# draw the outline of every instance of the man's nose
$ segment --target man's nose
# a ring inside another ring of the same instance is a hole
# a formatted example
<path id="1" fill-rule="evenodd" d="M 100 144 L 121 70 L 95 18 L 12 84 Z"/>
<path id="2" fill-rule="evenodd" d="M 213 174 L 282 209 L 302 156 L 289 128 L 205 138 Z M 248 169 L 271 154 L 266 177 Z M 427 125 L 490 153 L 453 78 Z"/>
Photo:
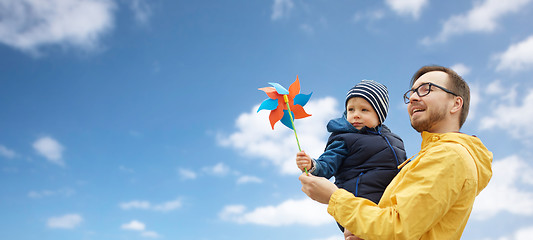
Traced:
<path id="1" fill-rule="evenodd" d="M 409 102 L 415 101 L 419 101 L 420 99 L 420 95 L 419 97 L 418 93 L 414 92 L 409 98 Z"/>

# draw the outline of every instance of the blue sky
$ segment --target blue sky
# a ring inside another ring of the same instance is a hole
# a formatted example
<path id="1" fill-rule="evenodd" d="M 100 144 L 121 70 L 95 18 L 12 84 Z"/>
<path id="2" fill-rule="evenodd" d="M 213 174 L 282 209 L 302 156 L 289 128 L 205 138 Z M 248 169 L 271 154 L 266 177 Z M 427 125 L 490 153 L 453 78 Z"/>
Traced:
<path id="1" fill-rule="evenodd" d="M 408 157 L 417 154 L 421 136 L 411 128 L 401 96 L 408 89 L 410 77 L 421 65 L 436 64 L 452 67 L 469 82 L 472 93 L 471 112 L 462 131 L 479 137 L 494 154 L 493 179 L 478 198 L 462 239 L 496 240 L 529 239 L 533 232 L 533 122 L 533 0 L 434 1 L 429 0 L 333 1 L 272 0 L 254 1 L 84 0 L 0 0 L 0 239 L 291 239 L 332 240 L 343 238 L 324 206 L 310 200 L 301 192 L 294 157 L 298 150 L 293 133 L 279 123 L 273 131 L 269 126 L 267 110 L 256 113 L 259 104 L 268 97 L 259 89 L 274 81 L 287 87 L 299 76 L 302 94 L 314 93 L 305 108 L 312 116 L 295 122 L 302 148 L 315 158 L 321 154 L 328 135 L 324 126 L 328 120 L 342 115 L 345 92 L 362 79 L 372 79 L 387 85 L 390 95 L 390 108 L 385 124 L 404 139 Z"/>

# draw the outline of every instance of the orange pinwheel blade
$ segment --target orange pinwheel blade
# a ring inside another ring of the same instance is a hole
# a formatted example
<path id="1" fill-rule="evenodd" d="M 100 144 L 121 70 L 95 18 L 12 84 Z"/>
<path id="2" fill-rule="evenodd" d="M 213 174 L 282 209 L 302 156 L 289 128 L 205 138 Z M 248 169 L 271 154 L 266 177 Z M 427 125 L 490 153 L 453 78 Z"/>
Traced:
<path id="1" fill-rule="evenodd" d="M 299 105 L 294 105 L 290 106 L 293 113 L 294 119 L 299 119 L 311 116 L 310 114 L 306 113 L 303 107 Z"/>
<path id="2" fill-rule="evenodd" d="M 257 90 L 261 90 L 265 92 L 269 98 L 274 99 L 279 99 L 280 95 L 282 98 L 282 95 L 278 94 L 275 88 L 271 87 L 263 87 L 265 88 L 260 88 Z"/>
<path id="3" fill-rule="evenodd" d="M 297 74 L 297 76 L 295 82 L 292 83 L 289 88 L 289 97 L 290 99 L 294 99 L 294 97 L 300 93 L 300 84 L 299 79 Z"/>
<path id="4" fill-rule="evenodd" d="M 284 112 L 283 113 L 283 108 L 282 108 L 279 107 L 274 110 L 272 110 L 269 116 L 269 118 L 272 129 L 274 129 L 274 127 L 275 123 L 281 120 L 283 116 Z"/>

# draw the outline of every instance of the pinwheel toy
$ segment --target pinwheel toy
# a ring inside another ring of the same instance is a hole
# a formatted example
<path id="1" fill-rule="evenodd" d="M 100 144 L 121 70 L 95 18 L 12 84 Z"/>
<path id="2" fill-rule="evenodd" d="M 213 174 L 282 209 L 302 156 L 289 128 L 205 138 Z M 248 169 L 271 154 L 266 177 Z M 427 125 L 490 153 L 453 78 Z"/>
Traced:
<path id="1" fill-rule="evenodd" d="M 297 75 L 295 82 L 290 85 L 289 90 L 286 89 L 278 83 L 268 83 L 273 87 L 258 88 L 265 92 L 269 98 L 262 102 L 257 112 L 264 109 L 267 110 L 271 110 L 269 118 L 272 129 L 274 129 L 274 125 L 279 121 L 286 126 L 294 131 L 299 150 L 301 151 L 301 149 L 294 124 L 294 119 L 299 119 L 311 116 L 310 114 L 306 113 L 303 107 L 308 101 L 312 94 L 300 94 L 300 83 Z M 305 169 L 306 173 L 307 169 Z"/>

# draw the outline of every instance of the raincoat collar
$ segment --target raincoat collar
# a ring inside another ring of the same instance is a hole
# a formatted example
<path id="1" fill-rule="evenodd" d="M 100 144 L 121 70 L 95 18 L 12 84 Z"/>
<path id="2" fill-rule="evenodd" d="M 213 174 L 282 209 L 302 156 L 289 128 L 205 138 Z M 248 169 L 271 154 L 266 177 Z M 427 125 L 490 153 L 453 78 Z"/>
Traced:
<path id="1" fill-rule="evenodd" d="M 430 133 L 424 131 L 422 134 L 422 141 L 420 153 L 427 151 L 435 144 L 439 144 L 452 143 L 459 144 L 464 147 L 475 162 L 478 178 L 478 184 L 477 193 L 478 193 L 487 186 L 492 175 L 492 168 L 491 170 L 493 155 L 484 145 L 478 137 L 458 132 L 440 133 Z"/>

